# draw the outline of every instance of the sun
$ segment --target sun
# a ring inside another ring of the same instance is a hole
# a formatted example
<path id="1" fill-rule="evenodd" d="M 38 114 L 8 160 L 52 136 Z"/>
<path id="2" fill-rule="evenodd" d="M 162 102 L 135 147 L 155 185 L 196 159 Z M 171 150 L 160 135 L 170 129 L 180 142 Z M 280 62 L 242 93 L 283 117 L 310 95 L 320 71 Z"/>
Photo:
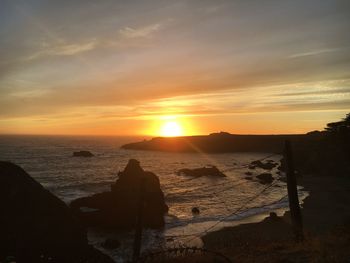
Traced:
<path id="1" fill-rule="evenodd" d="M 183 135 L 183 131 L 181 126 L 178 122 L 174 121 L 167 121 L 161 126 L 160 135 L 166 137 L 172 137 L 179 136 Z"/>

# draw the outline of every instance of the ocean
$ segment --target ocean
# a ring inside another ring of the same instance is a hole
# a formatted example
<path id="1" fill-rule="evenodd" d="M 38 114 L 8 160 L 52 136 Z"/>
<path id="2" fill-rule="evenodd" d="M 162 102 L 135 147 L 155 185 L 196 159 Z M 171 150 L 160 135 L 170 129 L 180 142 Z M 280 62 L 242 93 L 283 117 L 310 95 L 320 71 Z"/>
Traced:
<path id="1" fill-rule="evenodd" d="M 249 171 L 247 165 L 252 161 L 265 158 L 278 162 L 281 158 L 278 154 L 270 157 L 271 153 L 233 153 L 215 154 L 193 153 L 174 153 L 126 150 L 120 148 L 122 144 L 138 141 L 146 138 L 136 137 L 103 137 L 81 136 L 0 136 L 0 160 L 9 161 L 19 165 L 47 189 L 67 203 L 74 199 L 100 192 L 109 190 L 111 184 L 115 182 L 118 171 L 123 170 L 130 158 L 139 160 L 144 170 L 154 172 L 159 178 L 169 209 L 164 230 L 144 230 L 142 245 L 142 251 L 159 248 L 183 245 L 194 246 L 201 246 L 200 236 L 208 232 L 227 226 L 260 220 L 266 213 L 276 210 L 281 213 L 287 208 L 288 202 L 286 184 L 276 179 L 272 185 L 264 185 L 255 180 L 247 180 L 245 173 Z M 123 262 L 131 256 L 133 237 L 133 231 L 128 231 L 121 233 L 111 233 L 98 229 L 89 229 L 88 235 L 90 243 L 110 255 L 118 262 Z M 227 177 L 213 178 L 207 177 L 193 178 L 175 174 L 181 168 L 197 168 L 210 165 L 216 165 Z M 116 238 L 121 242 L 121 246 L 114 250 L 107 250 L 102 248 L 101 243 L 108 237 Z M 72 152 L 82 150 L 89 150 L 96 156 L 89 158 L 72 157 Z M 198 207 L 201 212 L 197 215 L 192 215 L 192 207 Z M 255 176 L 265 171 L 258 168 L 252 172 Z M 275 168 L 271 173 L 275 179 L 279 177 Z M 306 192 L 300 191 L 301 199 L 306 196 Z"/>

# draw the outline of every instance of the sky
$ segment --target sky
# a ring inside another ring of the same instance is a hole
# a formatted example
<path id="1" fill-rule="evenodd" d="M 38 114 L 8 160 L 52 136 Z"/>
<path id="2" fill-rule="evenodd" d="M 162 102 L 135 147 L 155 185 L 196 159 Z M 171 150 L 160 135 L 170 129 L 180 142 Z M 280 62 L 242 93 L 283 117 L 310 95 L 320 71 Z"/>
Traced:
<path id="1" fill-rule="evenodd" d="M 171 121 L 180 126 L 183 135 L 206 134 L 220 131 L 249 134 L 303 133 L 315 129 L 322 130 L 326 123 L 343 118 L 350 110 L 350 0 L 330 0 L 177 0 L 131 1 L 111 0 L 59 0 L 0 0 L 0 134 L 69 134 L 114 135 L 159 135 L 165 123 Z"/>

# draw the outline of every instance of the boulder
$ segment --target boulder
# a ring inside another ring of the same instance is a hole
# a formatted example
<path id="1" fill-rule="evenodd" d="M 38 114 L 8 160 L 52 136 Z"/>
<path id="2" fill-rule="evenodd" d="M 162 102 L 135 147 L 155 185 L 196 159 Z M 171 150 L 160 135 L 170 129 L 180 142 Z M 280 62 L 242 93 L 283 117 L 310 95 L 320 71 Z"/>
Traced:
<path id="1" fill-rule="evenodd" d="M 256 176 L 256 178 L 260 180 L 258 181 L 263 184 L 269 184 L 273 182 L 273 178 L 271 173 L 263 173 Z"/>
<path id="2" fill-rule="evenodd" d="M 86 232 L 73 215 L 65 203 L 45 189 L 37 182 L 26 173 L 23 169 L 16 165 L 8 162 L 0 162 L 0 258 L 0 262 L 10 256 L 14 257 L 16 262 L 44 262 L 43 259 L 49 259 L 53 262 L 90 262 L 114 262 L 110 258 L 100 252 L 88 244 Z"/>
<path id="3" fill-rule="evenodd" d="M 169 210 L 165 202 L 164 195 L 160 187 L 160 183 L 158 178 L 154 173 L 143 170 L 137 160 L 130 159 L 124 171 L 118 173 L 118 178 L 115 184 L 111 184 L 111 191 L 94 194 L 94 195 L 73 200 L 70 205 L 73 211 L 85 225 L 90 226 L 110 227 L 126 229 L 134 228 L 138 209 L 140 202 L 143 207 L 143 226 L 153 228 L 160 228 L 164 226 L 164 214 Z M 82 207 L 96 209 L 93 211 L 81 211 Z"/>
<path id="4" fill-rule="evenodd" d="M 250 169 L 260 168 L 266 170 L 270 170 L 277 166 L 279 164 L 272 162 L 274 161 L 268 160 L 267 162 L 263 162 L 259 160 L 255 161 L 252 161 L 249 166 L 249 170 Z"/>
<path id="5" fill-rule="evenodd" d="M 182 169 L 180 169 L 177 173 L 178 175 L 182 175 L 198 177 L 205 176 L 224 177 L 226 177 L 226 175 L 219 170 L 216 166 L 212 166 L 210 167 L 206 167 L 191 169 L 186 168 Z"/>
<path id="6" fill-rule="evenodd" d="M 73 157 L 92 157 L 94 156 L 91 152 L 87 151 L 76 151 L 78 152 L 73 152 Z"/>

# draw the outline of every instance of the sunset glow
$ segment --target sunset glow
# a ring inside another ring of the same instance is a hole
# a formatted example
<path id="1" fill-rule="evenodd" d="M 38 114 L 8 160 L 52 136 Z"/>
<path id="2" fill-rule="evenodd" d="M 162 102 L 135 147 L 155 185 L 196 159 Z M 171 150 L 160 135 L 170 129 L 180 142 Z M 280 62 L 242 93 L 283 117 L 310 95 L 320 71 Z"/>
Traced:
<path id="1" fill-rule="evenodd" d="M 164 123 L 161 129 L 160 135 L 166 137 L 170 137 L 179 136 L 183 135 L 182 127 L 175 121 L 168 121 Z"/>
<path id="2" fill-rule="evenodd" d="M 110 1 L 70 1 L 62 2 L 29 0 L 25 1 L 5 1 L 0 8 L 0 50 L 0 134 L 65 134 L 106 135 L 142 135 L 169 136 L 203 134 L 221 131 L 236 133 L 268 134 L 273 133 L 301 133 L 322 128 L 325 123 L 338 119 L 348 112 L 350 103 L 350 85 L 349 64 L 350 58 L 348 9 L 331 0 L 291 1 L 273 1 L 266 3 L 259 1 L 142 1 L 138 2 Z M 165 123 L 159 120 L 162 115 L 179 116 L 173 128 L 159 127 Z"/>

